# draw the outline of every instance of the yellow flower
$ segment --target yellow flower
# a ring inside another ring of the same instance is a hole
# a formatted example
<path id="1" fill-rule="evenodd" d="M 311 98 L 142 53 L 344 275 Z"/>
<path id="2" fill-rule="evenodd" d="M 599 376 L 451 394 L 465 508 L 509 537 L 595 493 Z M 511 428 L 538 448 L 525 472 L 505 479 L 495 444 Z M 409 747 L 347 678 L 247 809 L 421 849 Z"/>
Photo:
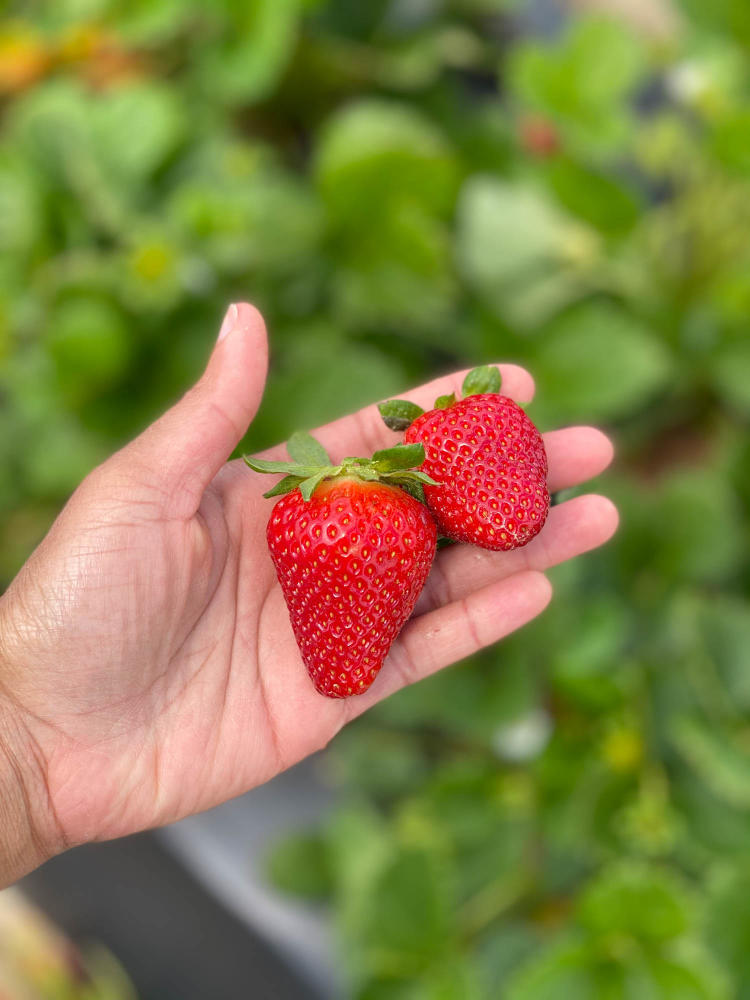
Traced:
<path id="1" fill-rule="evenodd" d="M 633 725 L 621 724 L 609 730 L 603 741 L 602 752 L 604 759 L 611 769 L 619 773 L 627 773 L 635 771 L 640 767 L 643 757 L 644 749 L 642 735 Z"/>

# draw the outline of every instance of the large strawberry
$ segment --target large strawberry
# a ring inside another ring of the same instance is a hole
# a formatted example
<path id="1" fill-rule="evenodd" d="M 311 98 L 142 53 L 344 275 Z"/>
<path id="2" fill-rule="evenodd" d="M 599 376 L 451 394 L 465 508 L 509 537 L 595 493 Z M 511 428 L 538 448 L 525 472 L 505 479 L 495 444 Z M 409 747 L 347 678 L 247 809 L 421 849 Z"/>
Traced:
<path id="1" fill-rule="evenodd" d="M 379 406 L 387 426 L 395 430 L 405 430 L 405 442 L 424 444 L 426 459 L 421 468 L 440 486 L 425 485 L 424 492 L 442 535 L 493 550 L 510 550 L 527 544 L 541 529 L 547 517 L 550 500 L 547 485 L 547 458 L 540 433 L 522 409 L 513 401 L 500 393 L 500 374 L 497 368 L 487 366 L 470 371 L 463 384 L 464 399 L 456 400 L 454 395 L 438 398 L 433 410 L 426 412 L 411 402 L 396 399 Z"/>
<path id="2" fill-rule="evenodd" d="M 334 467 L 322 446 L 308 435 L 297 434 L 288 443 L 291 464 L 248 458 L 244 459 L 254 471 L 284 473 L 285 478 L 265 496 L 283 495 L 271 512 L 267 528 L 267 543 L 290 614 L 291 624 L 305 664 L 318 692 L 337 698 L 363 693 L 375 679 L 393 642 L 410 615 L 425 582 L 435 554 L 437 531 L 428 509 L 419 499 L 422 487 L 431 482 L 425 474 L 412 470 L 425 459 L 422 445 L 403 445 L 373 454 L 372 459 L 351 458 Z"/>

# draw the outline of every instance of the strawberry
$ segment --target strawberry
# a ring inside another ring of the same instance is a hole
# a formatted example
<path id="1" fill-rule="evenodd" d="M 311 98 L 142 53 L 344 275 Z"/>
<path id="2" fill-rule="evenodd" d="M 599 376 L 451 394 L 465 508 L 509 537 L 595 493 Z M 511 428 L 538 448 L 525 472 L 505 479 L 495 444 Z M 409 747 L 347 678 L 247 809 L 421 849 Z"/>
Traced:
<path id="1" fill-rule="evenodd" d="M 548 514 L 550 499 L 546 481 L 547 459 L 541 435 L 530 419 L 514 401 L 500 394 L 500 373 L 495 367 L 483 367 L 470 372 L 463 384 L 464 399 L 457 400 L 453 395 L 440 398 L 428 413 L 409 401 L 395 400 L 379 405 L 386 425 L 395 430 L 405 430 L 405 442 L 424 444 L 426 455 L 422 468 L 440 486 L 424 485 L 424 494 L 441 533 L 448 538 L 494 550 L 510 550 L 527 544 L 541 529 Z"/>
<path id="2" fill-rule="evenodd" d="M 561 150 L 560 135 L 552 122 L 543 116 L 529 114 L 522 117 L 519 124 L 519 137 L 522 148 L 533 157 L 544 159 L 552 157 Z"/>
<path id="3" fill-rule="evenodd" d="M 425 459 L 422 445 L 403 445 L 373 454 L 372 459 L 351 458 L 334 467 L 322 446 L 308 435 L 296 434 L 287 445 L 293 463 L 281 463 L 249 458 L 244 459 L 255 471 L 285 473 L 285 478 L 265 496 L 283 495 L 272 509 L 267 528 L 267 543 L 288 608 L 294 635 L 316 690 L 335 699 L 363 693 L 375 679 L 392 644 L 411 613 L 427 577 L 436 549 L 437 529 L 425 505 L 414 497 L 432 481 L 423 473 L 410 470 Z"/>

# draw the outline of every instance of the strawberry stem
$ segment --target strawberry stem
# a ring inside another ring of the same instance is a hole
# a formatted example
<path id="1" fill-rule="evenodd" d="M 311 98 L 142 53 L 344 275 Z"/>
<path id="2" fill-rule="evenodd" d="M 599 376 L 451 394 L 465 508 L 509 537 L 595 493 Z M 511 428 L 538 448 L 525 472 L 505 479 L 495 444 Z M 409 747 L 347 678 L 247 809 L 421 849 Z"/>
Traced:
<path id="1" fill-rule="evenodd" d="M 406 430 L 415 420 L 426 411 L 411 401 L 395 399 L 378 404 L 379 411 L 385 423 L 391 430 L 399 432 Z M 466 375 L 462 387 L 463 397 L 488 393 L 500 393 L 501 385 L 501 376 L 497 366 L 481 366 L 472 370 Z M 450 393 L 436 398 L 434 409 L 447 409 L 456 402 L 456 393 Z"/>
<path id="2" fill-rule="evenodd" d="M 287 451 L 293 461 L 303 465 L 318 466 L 331 466 L 331 459 L 323 446 L 306 431 L 297 431 L 292 434 L 287 443 Z"/>
<path id="3" fill-rule="evenodd" d="M 416 404 L 406 400 L 391 400 L 378 404 L 379 411 L 385 423 L 391 430 L 402 431 L 411 425 L 415 419 L 424 413 L 423 409 Z"/>
<path id="4" fill-rule="evenodd" d="M 480 366 L 469 372 L 465 378 L 462 387 L 463 397 L 488 393 L 499 393 L 501 388 L 501 376 L 499 370 L 496 366 Z"/>
<path id="5" fill-rule="evenodd" d="M 297 432 L 288 443 L 287 448 L 293 462 L 276 461 L 244 456 L 245 463 L 256 472 L 271 474 L 283 474 L 283 478 L 270 490 L 264 494 L 265 498 L 279 496 L 298 488 L 305 500 L 309 500 L 317 488 L 324 480 L 345 477 L 352 477 L 367 481 L 381 481 L 404 489 L 424 503 L 423 484 L 438 485 L 432 478 L 417 469 L 425 460 L 424 446 L 420 444 L 402 444 L 375 452 L 371 458 L 347 457 L 339 465 L 333 465 L 325 449 L 310 435 Z"/>
<path id="6" fill-rule="evenodd" d="M 437 398 L 434 405 L 435 409 L 446 409 L 456 402 L 456 396 L 454 392 L 450 394 L 441 396 Z"/>

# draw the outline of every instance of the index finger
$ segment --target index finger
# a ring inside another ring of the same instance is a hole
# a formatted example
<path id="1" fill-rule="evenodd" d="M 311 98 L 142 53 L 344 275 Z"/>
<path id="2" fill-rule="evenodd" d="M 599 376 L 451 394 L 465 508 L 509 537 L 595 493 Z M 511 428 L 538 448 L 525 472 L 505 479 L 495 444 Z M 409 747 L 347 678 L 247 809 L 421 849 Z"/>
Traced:
<path id="1" fill-rule="evenodd" d="M 375 451 L 395 444 L 399 436 L 385 426 L 376 402 L 354 413 L 317 428 L 310 433 L 330 451 L 333 461 L 339 461 L 348 455 L 369 456 Z M 438 378 L 394 397 L 411 401 L 427 410 L 432 408 L 437 397 L 454 393 L 459 394 L 464 379 L 470 368 Z M 502 379 L 501 392 L 519 403 L 527 403 L 532 400 L 535 386 L 532 376 L 522 367 L 512 364 L 499 364 Z M 285 456 L 285 448 L 281 445 L 263 453 L 264 457 L 275 458 Z"/>

